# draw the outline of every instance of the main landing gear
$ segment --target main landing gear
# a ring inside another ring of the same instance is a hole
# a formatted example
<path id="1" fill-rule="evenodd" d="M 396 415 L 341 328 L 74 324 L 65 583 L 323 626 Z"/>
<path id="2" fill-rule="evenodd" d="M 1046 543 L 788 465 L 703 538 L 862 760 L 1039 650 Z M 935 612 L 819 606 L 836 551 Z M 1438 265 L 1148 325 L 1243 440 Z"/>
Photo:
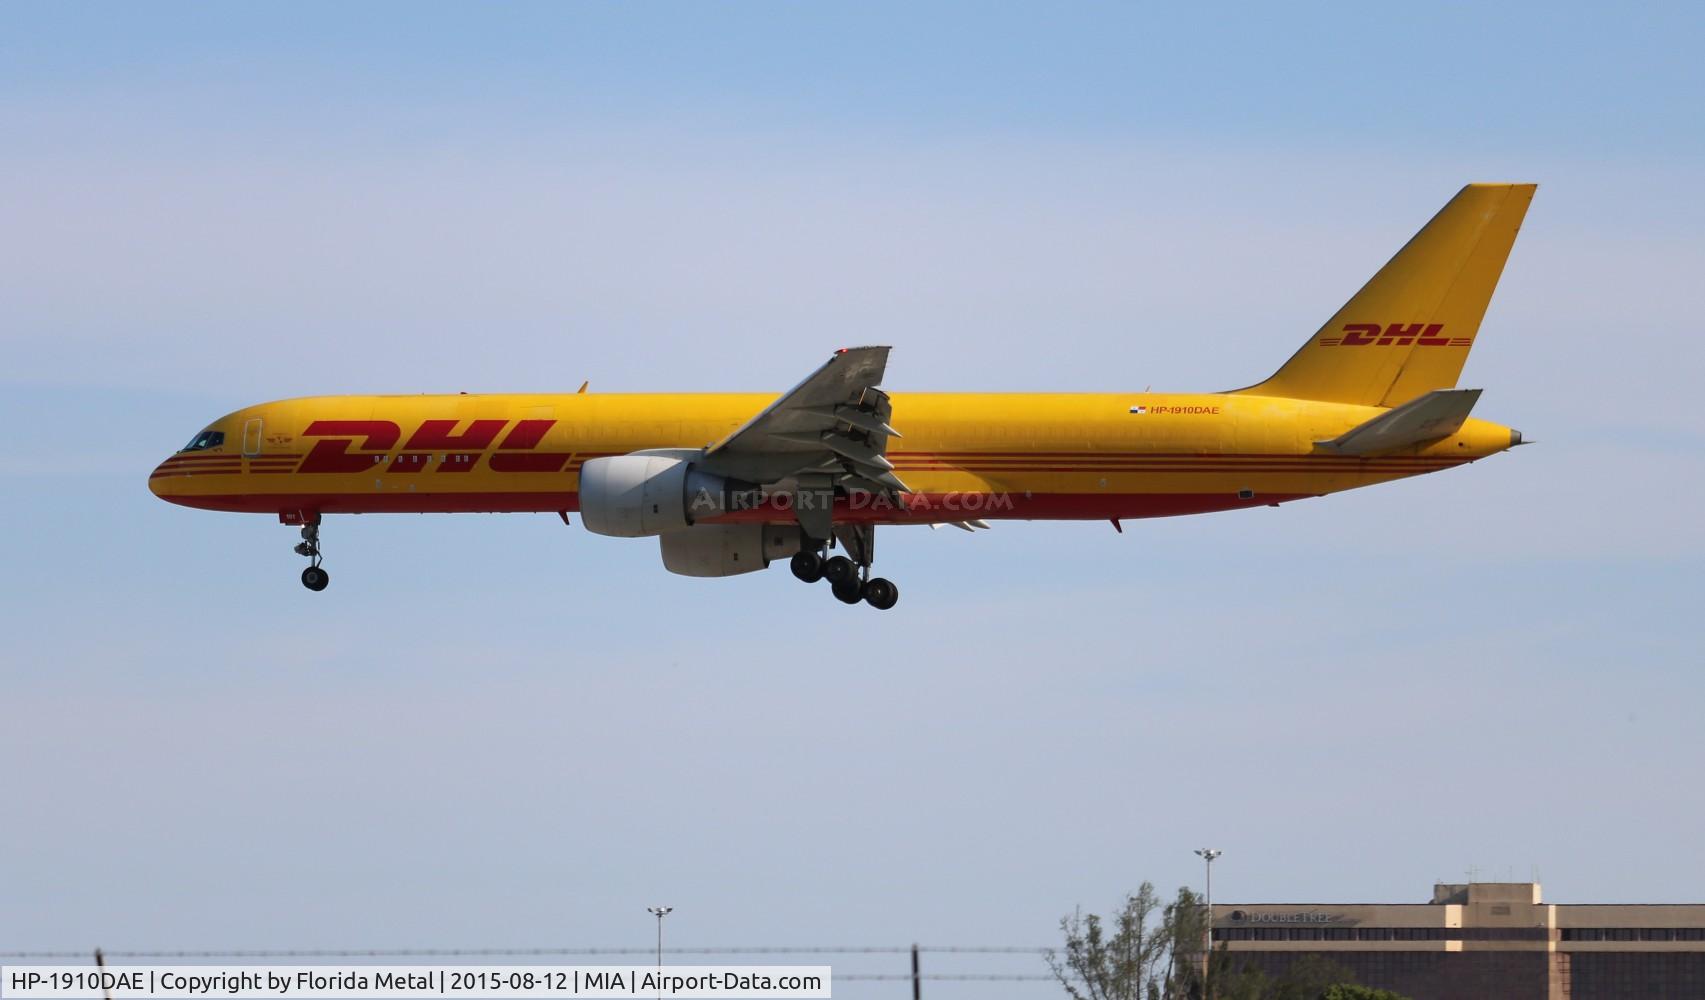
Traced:
<path id="1" fill-rule="evenodd" d="M 301 580 L 304 586 L 315 592 L 323 591 L 329 583 L 329 574 L 321 565 L 322 558 L 319 546 L 319 526 L 317 522 L 304 525 L 301 529 L 301 536 L 303 540 L 294 547 L 295 552 L 310 559 L 312 564 L 301 573 Z"/>
<path id="2" fill-rule="evenodd" d="M 873 547 L 873 529 L 852 529 L 855 538 L 845 539 L 847 549 L 861 557 L 858 562 L 844 555 L 826 556 L 824 542 L 800 550 L 790 560 L 790 569 L 797 578 L 807 583 L 828 579 L 834 596 L 845 604 L 856 604 L 862 601 L 879 610 L 887 610 L 894 607 L 898 599 L 898 587 L 886 578 L 870 577 L 871 562 L 868 557 Z"/>

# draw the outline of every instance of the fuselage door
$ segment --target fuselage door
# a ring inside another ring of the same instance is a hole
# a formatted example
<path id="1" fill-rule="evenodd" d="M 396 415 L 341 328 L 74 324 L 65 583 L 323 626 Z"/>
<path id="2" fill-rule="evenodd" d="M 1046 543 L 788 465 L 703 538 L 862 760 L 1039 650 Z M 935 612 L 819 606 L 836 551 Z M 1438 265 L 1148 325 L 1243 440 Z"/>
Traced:
<path id="1" fill-rule="evenodd" d="M 242 454 L 246 457 L 254 457 L 260 455 L 262 442 L 262 420 L 258 418 L 251 418 L 244 424 L 242 444 Z"/>

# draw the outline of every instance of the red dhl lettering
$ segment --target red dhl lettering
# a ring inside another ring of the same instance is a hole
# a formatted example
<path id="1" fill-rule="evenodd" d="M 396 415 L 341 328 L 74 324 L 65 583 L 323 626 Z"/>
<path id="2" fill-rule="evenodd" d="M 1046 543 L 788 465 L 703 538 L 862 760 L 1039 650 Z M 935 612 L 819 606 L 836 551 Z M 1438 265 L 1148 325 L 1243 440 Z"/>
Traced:
<path id="1" fill-rule="evenodd" d="M 1471 344 L 1473 338 L 1465 337 L 1456 338 L 1442 335 L 1443 324 L 1397 323 L 1386 324 L 1366 323 L 1344 324 L 1341 334 L 1319 338 L 1318 343 L 1322 347 L 1345 346 L 1450 346 L 1465 347 Z"/>
<path id="2" fill-rule="evenodd" d="M 373 456 L 347 453 L 353 438 L 361 437 L 363 450 L 386 452 L 394 446 L 401 435 L 398 425 L 389 421 L 315 421 L 304 431 L 304 436 L 330 438 L 316 442 L 297 471 L 319 473 L 351 473 L 372 469 L 375 463 Z"/>
<path id="3" fill-rule="evenodd" d="M 392 457 L 390 452 L 401 438 L 401 428 L 393 422 L 378 420 L 327 420 L 311 422 L 302 436 L 318 438 L 295 472 L 346 474 L 362 472 L 390 473 L 465 472 L 473 469 L 484 452 L 512 422 L 505 419 L 473 419 L 463 431 L 456 433 L 457 420 L 426 420 L 410 436 L 402 451 Z M 523 419 L 514 422 L 487 463 L 491 471 L 522 473 L 560 473 L 572 458 L 571 452 L 543 452 L 536 450 L 556 421 L 552 419 Z"/>

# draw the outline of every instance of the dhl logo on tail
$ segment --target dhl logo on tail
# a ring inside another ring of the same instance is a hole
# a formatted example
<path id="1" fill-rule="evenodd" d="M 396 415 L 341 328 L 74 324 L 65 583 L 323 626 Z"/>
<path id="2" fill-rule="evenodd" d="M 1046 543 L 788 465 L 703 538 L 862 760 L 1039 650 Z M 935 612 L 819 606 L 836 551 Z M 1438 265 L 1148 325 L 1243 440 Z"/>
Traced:
<path id="1" fill-rule="evenodd" d="M 1344 324 L 1342 336 L 1321 337 L 1318 343 L 1322 346 L 1421 346 L 1436 347 L 1449 346 L 1466 347 L 1472 344 L 1472 337 L 1446 337 L 1441 335 L 1444 323 L 1419 324 L 1392 323 L 1383 327 L 1379 324 Z"/>

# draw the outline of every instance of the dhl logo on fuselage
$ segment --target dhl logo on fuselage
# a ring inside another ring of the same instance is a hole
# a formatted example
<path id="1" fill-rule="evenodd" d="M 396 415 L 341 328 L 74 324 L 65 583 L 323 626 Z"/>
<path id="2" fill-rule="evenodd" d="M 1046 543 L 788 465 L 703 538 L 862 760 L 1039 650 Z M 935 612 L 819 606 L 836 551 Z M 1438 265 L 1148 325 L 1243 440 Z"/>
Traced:
<path id="1" fill-rule="evenodd" d="M 1321 337 L 1318 342 L 1320 346 L 1450 346 L 1465 347 L 1471 344 L 1472 338 L 1453 338 L 1442 336 L 1443 324 L 1409 324 L 1395 323 L 1387 324 L 1345 324 L 1340 336 Z"/>
<path id="2" fill-rule="evenodd" d="M 439 472 L 454 473 L 471 471 L 483 453 L 496 442 L 496 451 L 489 456 L 488 469 L 497 472 L 561 472 L 573 454 L 569 452 L 543 452 L 536 450 L 555 419 L 474 419 L 458 434 L 455 429 L 459 421 L 451 419 L 430 419 L 422 422 L 383 471 L 389 473 Z M 398 424 L 383 420 L 316 420 L 307 427 L 302 436 L 319 438 L 295 471 L 302 473 L 352 473 L 370 471 L 388 458 L 403 434 Z M 349 450 L 359 440 L 357 451 Z M 510 430 L 499 439 L 506 426 Z"/>

